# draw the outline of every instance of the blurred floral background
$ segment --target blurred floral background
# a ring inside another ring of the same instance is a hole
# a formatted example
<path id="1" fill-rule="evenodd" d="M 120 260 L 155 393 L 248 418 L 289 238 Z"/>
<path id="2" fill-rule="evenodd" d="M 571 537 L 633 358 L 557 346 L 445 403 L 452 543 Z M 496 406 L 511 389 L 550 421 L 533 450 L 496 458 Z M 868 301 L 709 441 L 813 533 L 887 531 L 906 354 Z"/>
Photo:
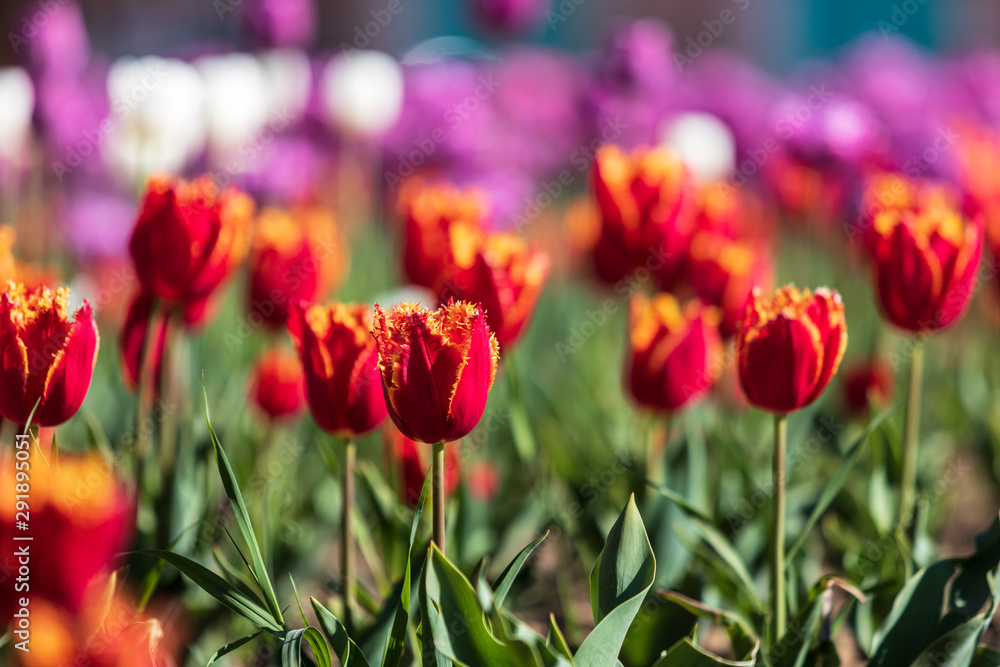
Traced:
<path id="1" fill-rule="evenodd" d="M 297 0 L 187 0 L 172 2 L 41 0 L 0 5 L 0 279 L 9 280 L 0 310 L 4 455 L 0 507 L 5 665 L 333 664 L 471 664 L 691 665 L 998 665 L 1000 406 L 998 246 L 1000 242 L 1000 6 L 986 0 L 615 2 L 592 0 L 384 0 L 336 4 Z M 31 437 L 31 653 L 19 649 L 17 564 L 23 431 Z M 398 379 L 418 330 L 447 352 L 422 371 L 453 393 L 438 424 L 436 393 Z M 774 320 L 802 326 L 773 348 L 760 345 Z M 439 453 L 443 476 L 427 499 L 424 479 Z M 459 629 L 427 613 L 456 613 Z"/>

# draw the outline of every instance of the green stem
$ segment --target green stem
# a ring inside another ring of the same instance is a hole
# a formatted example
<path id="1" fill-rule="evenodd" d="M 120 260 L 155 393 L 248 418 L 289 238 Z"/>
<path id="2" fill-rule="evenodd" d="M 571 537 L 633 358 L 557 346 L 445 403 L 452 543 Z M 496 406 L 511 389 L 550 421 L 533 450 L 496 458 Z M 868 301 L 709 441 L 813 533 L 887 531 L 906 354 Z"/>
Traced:
<path id="1" fill-rule="evenodd" d="M 923 341 L 915 339 L 912 343 L 912 353 L 904 429 L 901 480 L 899 526 L 903 532 L 909 532 L 909 528 L 914 524 L 914 512 L 918 450 L 918 435 L 920 419 L 924 349 Z"/>
<path id="2" fill-rule="evenodd" d="M 341 541 L 343 574 L 344 580 L 344 602 L 345 626 L 349 633 L 354 631 L 354 620 L 353 615 L 356 604 L 356 565 L 355 552 L 353 548 L 353 535 L 352 518 L 354 510 L 354 497 L 356 446 L 352 439 L 347 439 L 344 445 L 344 461 L 342 471 L 343 512 Z"/>
<path id="3" fill-rule="evenodd" d="M 770 574 L 771 578 L 770 605 L 773 616 L 771 644 L 776 645 L 786 632 L 785 560 L 785 525 L 786 503 L 785 493 L 787 434 L 787 414 L 778 414 L 774 420 L 774 438 L 772 462 L 773 508 L 771 544 Z"/>
<path id="4" fill-rule="evenodd" d="M 444 441 L 433 444 L 432 485 L 433 517 L 433 538 L 438 548 L 444 553 L 446 548 L 445 541 L 445 505 L 444 482 Z"/>

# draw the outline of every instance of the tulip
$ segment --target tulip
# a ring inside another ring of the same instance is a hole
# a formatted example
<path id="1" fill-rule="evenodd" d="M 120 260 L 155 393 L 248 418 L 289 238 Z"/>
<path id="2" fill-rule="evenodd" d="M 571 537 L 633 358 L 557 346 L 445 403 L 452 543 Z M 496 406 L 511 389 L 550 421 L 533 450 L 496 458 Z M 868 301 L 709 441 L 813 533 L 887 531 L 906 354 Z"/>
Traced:
<path id="1" fill-rule="evenodd" d="M 813 293 L 786 285 L 767 298 L 756 287 L 747 301 L 737 340 L 738 369 L 741 387 L 752 405 L 775 413 L 774 443 L 772 459 L 773 514 L 770 567 L 771 580 L 772 646 L 780 641 L 785 632 L 787 601 L 785 594 L 785 497 L 787 434 L 787 413 L 812 403 L 825 388 L 836 371 L 846 349 L 847 333 L 843 304 L 838 293 L 822 287 Z"/>
<path id="2" fill-rule="evenodd" d="M 342 563 L 344 570 L 346 624 L 352 628 L 355 596 L 355 584 L 352 518 L 354 502 L 354 468 L 356 456 L 354 438 L 370 431 L 384 421 L 387 412 L 378 377 L 376 344 L 371 335 L 372 317 L 368 306 L 361 304 L 334 303 L 323 306 L 293 305 L 289 323 L 289 330 L 304 369 L 306 398 L 313 418 L 322 429 L 345 440 L 342 487 L 344 516 L 341 526 Z"/>
<path id="3" fill-rule="evenodd" d="M 734 240 L 717 233 L 699 231 L 692 239 L 685 273 L 689 282 L 700 299 L 721 309 L 720 329 L 723 336 L 728 338 L 736 334 L 746 301 L 755 286 L 766 287 L 770 285 L 773 269 L 765 246 L 744 240 Z"/>
<path id="4" fill-rule="evenodd" d="M 820 395 L 836 372 L 846 347 L 847 335 L 843 304 L 837 292 L 822 287 L 812 294 L 808 289 L 801 291 L 790 285 L 777 289 L 772 297 L 765 296 L 756 288 L 747 302 L 737 341 L 740 384 L 750 403 L 761 409 L 780 414 L 799 409 L 813 402 Z"/>
<path id="5" fill-rule="evenodd" d="M 372 333 L 375 338 L 386 406 L 396 427 L 408 438 L 434 445 L 433 467 L 434 538 L 439 547 L 444 551 L 444 443 L 464 437 L 476 426 L 484 411 L 489 390 L 492 386 L 499 361 L 499 345 L 490 331 L 481 308 L 473 303 L 451 301 L 434 312 L 404 302 L 387 314 L 376 304 Z"/>
<path id="6" fill-rule="evenodd" d="M 302 365 L 298 357 L 278 348 L 267 352 L 257 361 L 251 379 L 250 395 L 255 405 L 272 421 L 296 415 L 304 405 L 304 387 L 305 381 Z"/>
<path id="7" fill-rule="evenodd" d="M 478 233 L 488 222 L 488 206 L 485 198 L 477 189 L 462 190 L 447 184 L 429 185 L 419 182 L 415 182 L 407 185 L 400 197 L 400 214 L 403 219 L 404 247 L 403 266 L 408 280 L 413 284 L 433 289 L 437 287 L 451 262 L 450 230 L 454 227 L 464 228 L 469 236 Z"/>
<path id="8" fill-rule="evenodd" d="M 675 154 L 664 148 L 639 148 L 629 154 L 617 146 L 607 145 L 598 150 L 595 163 L 594 182 L 597 201 L 601 211 L 601 227 L 594 249 L 594 267 L 598 277 L 611 285 L 643 267 L 657 275 L 663 289 L 670 289 L 676 280 L 693 228 L 693 199 L 691 179 L 685 166 Z"/>
<path id="9" fill-rule="evenodd" d="M 306 399 L 314 419 L 324 431 L 343 438 L 354 438 L 375 429 L 386 418 L 386 406 L 381 394 L 375 342 L 369 333 L 372 319 L 368 305 L 334 303 L 325 306 L 297 304 L 292 306 L 289 329 L 304 370 Z"/>
<path id="10" fill-rule="evenodd" d="M 96 576 L 107 570 L 116 554 L 124 545 L 131 515 L 130 503 L 123 486 L 116 480 L 107 461 L 96 455 L 85 456 L 62 453 L 48 465 L 28 439 L 18 439 L 17 452 L 29 452 L 27 461 L 30 480 L 31 596 L 47 599 L 73 614 L 81 610 L 88 587 Z M 0 552 L 5 567 L 14 568 L 16 544 L 15 536 L 29 534 L 19 529 L 15 493 L 15 462 L 12 450 L 0 458 L 0 486 L 4 491 L 0 504 Z M 0 591 L 0 619 L 7 621 L 16 610 L 19 594 L 9 582 Z"/>
<path id="11" fill-rule="evenodd" d="M 2 354 L 0 365 L 0 415 L 18 424 L 27 424 L 31 413 L 38 404 L 31 422 L 40 426 L 54 426 L 69 420 L 80 408 L 90 385 L 100 338 L 87 301 L 70 317 L 67 309 L 69 289 L 61 288 L 54 291 L 44 286 L 29 291 L 20 283 L 7 282 L 7 290 L 0 298 L 0 347 Z"/>
<path id="12" fill-rule="evenodd" d="M 955 324 L 964 314 L 971 300 L 982 247 L 982 219 L 964 220 L 958 211 L 942 206 L 938 206 L 919 211 L 891 209 L 880 212 L 875 216 L 874 229 L 877 236 L 873 246 L 875 277 L 879 302 L 886 318 L 896 326 L 915 333 L 939 331 Z"/>
<path id="13" fill-rule="evenodd" d="M 718 375 L 718 369 L 713 366 L 721 357 L 722 347 L 718 326 L 720 315 L 718 310 L 695 299 L 681 306 L 672 295 L 664 293 L 650 298 L 643 295 L 633 296 L 630 306 L 630 352 L 626 375 L 627 386 L 634 399 L 641 405 L 655 410 L 673 412 L 698 399 L 711 389 Z"/>
<path id="14" fill-rule="evenodd" d="M 249 306 L 251 313 L 260 316 L 267 325 L 282 327 L 287 323 L 291 305 L 300 301 L 313 302 L 335 288 L 344 272 L 344 259 L 334 217 L 327 211 L 316 208 L 306 208 L 288 212 L 277 209 L 265 209 L 260 215 L 249 259 Z"/>
<path id="15" fill-rule="evenodd" d="M 152 371 L 154 395 L 162 385 L 162 364 L 167 336 L 168 322 L 162 317 L 155 325 L 155 333 L 150 334 L 149 329 L 153 319 L 154 297 L 147 292 L 141 292 L 135 296 L 130 304 L 120 333 L 119 344 L 121 349 L 123 382 L 131 391 L 139 390 L 143 363 Z M 145 360 L 145 355 L 152 355 L 149 361 Z"/>
<path id="16" fill-rule="evenodd" d="M 944 187 L 912 184 L 912 188 L 921 196 L 898 201 L 895 206 L 878 211 L 874 217 L 871 246 L 877 295 L 883 314 L 893 324 L 914 334 L 934 333 L 956 324 L 964 315 L 973 295 L 983 241 L 983 218 L 980 214 L 971 220 L 965 218 L 953 204 Z M 918 435 L 924 344 L 920 337 L 909 342 L 911 360 L 903 439 L 899 527 L 902 533 L 913 522 L 918 450 Z"/>
<path id="17" fill-rule="evenodd" d="M 514 234 L 496 234 L 485 237 L 480 244 L 463 228 L 453 228 L 450 235 L 455 263 L 451 268 L 439 289 L 443 300 L 453 298 L 479 304 L 486 315 L 488 327 L 494 333 L 500 346 L 505 349 L 517 341 L 532 316 L 550 267 L 548 256 L 544 253 L 531 249 L 523 239 Z"/>
<path id="18" fill-rule="evenodd" d="M 162 177 L 154 177 L 149 180 L 140 213 L 135 225 L 129 248 L 137 275 L 144 290 L 168 304 L 180 304 L 203 301 L 228 277 L 234 267 L 243 261 L 249 248 L 250 228 L 254 205 L 250 197 L 232 188 L 220 192 L 207 174 L 194 181 L 172 181 Z"/>

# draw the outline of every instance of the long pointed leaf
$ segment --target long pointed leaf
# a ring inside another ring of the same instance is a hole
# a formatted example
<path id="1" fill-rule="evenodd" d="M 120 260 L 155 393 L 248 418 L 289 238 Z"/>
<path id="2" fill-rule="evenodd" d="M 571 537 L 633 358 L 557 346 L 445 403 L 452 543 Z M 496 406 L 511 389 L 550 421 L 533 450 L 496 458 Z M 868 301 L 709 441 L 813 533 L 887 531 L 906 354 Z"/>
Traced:
<path id="1" fill-rule="evenodd" d="M 284 623 L 281 611 L 251 523 L 248 511 L 227 456 L 211 424 L 207 393 L 203 379 L 203 394 L 205 402 L 206 421 L 216 456 L 216 460 L 226 493 L 243 536 L 249 548 L 255 577 L 260 584 L 264 599 L 275 622 L 281 627 Z"/>
<path id="2" fill-rule="evenodd" d="M 521 550 L 496 579 L 492 587 L 494 596 L 494 603 L 497 608 L 502 607 L 508 593 L 521 569 L 531 554 L 549 534 L 548 530 Z"/>

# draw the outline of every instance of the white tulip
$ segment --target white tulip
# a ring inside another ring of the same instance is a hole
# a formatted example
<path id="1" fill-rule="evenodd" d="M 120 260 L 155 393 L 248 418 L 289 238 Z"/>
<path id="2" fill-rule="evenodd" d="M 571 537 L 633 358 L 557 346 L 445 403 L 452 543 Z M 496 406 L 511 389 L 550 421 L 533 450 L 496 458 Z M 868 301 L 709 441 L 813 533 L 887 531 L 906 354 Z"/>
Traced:
<path id="1" fill-rule="evenodd" d="M 358 50 L 332 59 L 325 68 L 322 81 L 322 96 L 330 122 L 340 131 L 346 134 L 369 138 L 379 137 L 393 126 L 401 113 L 403 100 L 403 74 L 399 62 L 385 53 L 369 50 Z"/>
<path id="2" fill-rule="evenodd" d="M 309 98 L 312 74 L 308 56 L 302 51 L 295 49 L 276 49 L 259 55 L 261 69 L 264 77 L 268 108 L 275 112 L 280 111 L 289 117 L 292 122 L 299 120 L 305 112 Z"/>
<path id="3" fill-rule="evenodd" d="M 205 97 L 205 111 L 209 141 L 218 158 L 224 161 L 233 155 L 241 144 L 256 137 L 267 122 L 270 113 L 267 86 L 261 65 L 254 56 L 242 52 L 216 56 L 209 56 L 199 59 L 195 63 L 204 83 Z"/>
<path id="4" fill-rule="evenodd" d="M 133 184 L 153 172 L 178 173 L 204 148 L 205 137 L 203 84 L 197 70 L 191 65 L 180 60 L 155 57 L 134 58 L 126 57 L 113 63 L 108 76 L 108 90 L 111 101 L 111 129 L 102 147 L 105 160 L 119 176 Z"/>
<path id="5" fill-rule="evenodd" d="M 32 82 L 24 70 L 12 67 L 13 68 L 0 68 L 0 127 L 0 157 L 16 163 L 22 162 L 27 141 L 30 134 L 31 120 L 35 100 Z"/>
<path id="6" fill-rule="evenodd" d="M 699 112 L 689 112 L 680 114 L 668 120 L 661 128 L 659 133 L 660 144 L 675 150 L 689 168 L 696 179 L 702 182 L 710 182 L 727 178 L 733 172 L 736 158 L 736 148 L 734 136 L 727 126 L 717 117 L 711 114 Z"/>

